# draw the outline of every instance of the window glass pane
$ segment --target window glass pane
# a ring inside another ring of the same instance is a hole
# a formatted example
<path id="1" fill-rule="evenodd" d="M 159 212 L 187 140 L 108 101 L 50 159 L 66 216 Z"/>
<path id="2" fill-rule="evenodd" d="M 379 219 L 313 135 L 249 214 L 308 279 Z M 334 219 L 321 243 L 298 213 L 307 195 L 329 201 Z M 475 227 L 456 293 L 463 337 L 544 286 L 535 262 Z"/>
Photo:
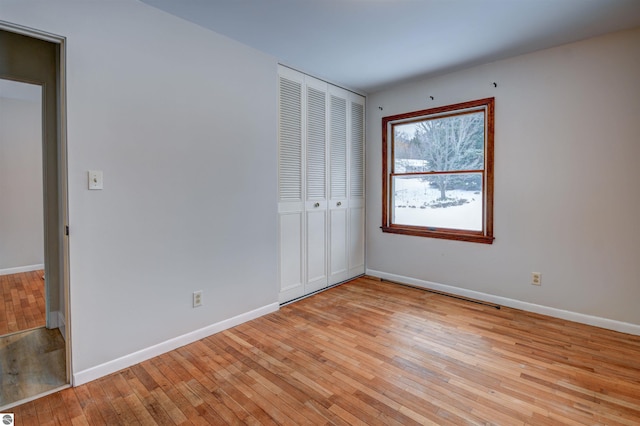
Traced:
<path id="1" fill-rule="evenodd" d="M 444 228 L 475 231 L 482 231 L 483 213 L 482 173 L 466 173 L 462 174 L 448 174 L 413 176 L 393 176 L 392 181 L 393 198 L 392 223 L 398 225 L 420 226 L 430 228 Z"/>
<path id="2" fill-rule="evenodd" d="M 484 168 L 484 111 L 479 111 L 471 113 L 393 125 L 394 161 L 394 173 L 402 173 L 436 171 L 448 171 L 479 170 Z"/>

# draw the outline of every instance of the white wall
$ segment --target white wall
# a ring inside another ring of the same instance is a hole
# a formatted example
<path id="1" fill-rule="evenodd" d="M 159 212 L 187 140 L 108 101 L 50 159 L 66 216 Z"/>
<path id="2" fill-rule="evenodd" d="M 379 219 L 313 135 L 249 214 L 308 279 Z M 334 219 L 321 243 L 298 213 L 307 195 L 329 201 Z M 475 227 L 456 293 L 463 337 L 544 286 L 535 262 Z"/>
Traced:
<path id="1" fill-rule="evenodd" d="M 474 291 L 485 297 L 494 296 L 555 309 L 551 313 L 573 312 L 583 319 L 590 317 L 617 321 L 614 327 L 638 332 L 640 323 L 640 262 L 638 246 L 640 239 L 640 181 L 638 175 L 640 156 L 640 29 L 596 38 L 477 67 L 460 72 L 397 86 L 369 96 L 367 131 L 367 266 L 370 274 L 413 280 L 426 285 L 443 284 L 458 292 Z M 496 98 L 495 155 L 494 245 L 487 245 L 381 233 L 381 117 L 411 111 L 492 96 Z M 531 271 L 542 272 L 542 287 L 530 286 Z"/>
<path id="2" fill-rule="evenodd" d="M 276 276 L 276 59 L 133 0 L 101 1 L 0 0 L 0 15 L 3 20 L 67 37 L 68 170 L 69 182 L 71 318 L 73 369 L 76 376 L 98 366 L 98 376 L 123 363 L 100 369 L 102 365 L 191 332 L 261 308 L 277 309 L 278 286 Z M 104 171 L 104 191 L 88 191 L 86 174 L 91 168 Z M 192 309 L 192 291 L 203 290 L 204 306 Z"/>
<path id="3" fill-rule="evenodd" d="M 18 98 L 1 97 L 5 91 L 0 88 L 0 274 L 17 272 L 43 266 L 44 261 L 42 151 L 41 101 L 30 100 L 29 92 L 24 97 L 17 93 Z M 27 92 L 36 90 L 40 94 L 40 87 L 11 82 L 11 86 L 24 87 Z"/>

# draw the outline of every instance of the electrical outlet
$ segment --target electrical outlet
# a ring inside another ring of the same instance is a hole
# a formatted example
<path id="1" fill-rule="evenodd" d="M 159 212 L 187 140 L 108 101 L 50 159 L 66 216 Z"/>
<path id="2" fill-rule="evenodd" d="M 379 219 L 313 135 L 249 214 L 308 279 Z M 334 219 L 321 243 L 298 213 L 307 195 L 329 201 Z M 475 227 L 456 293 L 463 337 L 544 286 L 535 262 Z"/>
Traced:
<path id="1" fill-rule="evenodd" d="M 193 308 L 198 307 L 202 305 L 202 299 L 203 297 L 202 290 L 198 291 L 195 291 L 193 294 Z"/>
<path id="2" fill-rule="evenodd" d="M 541 284 L 541 273 L 537 272 L 532 272 L 531 275 L 531 284 L 534 285 L 540 286 Z"/>

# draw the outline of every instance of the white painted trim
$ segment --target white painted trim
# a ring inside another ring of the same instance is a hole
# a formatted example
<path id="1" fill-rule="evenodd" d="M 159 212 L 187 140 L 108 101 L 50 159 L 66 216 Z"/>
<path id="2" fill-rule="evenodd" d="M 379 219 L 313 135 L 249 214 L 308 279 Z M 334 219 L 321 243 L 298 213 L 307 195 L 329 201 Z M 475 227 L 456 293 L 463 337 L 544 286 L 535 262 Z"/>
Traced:
<path id="1" fill-rule="evenodd" d="M 126 368 L 178 348 L 225 330 L 254 319 L 279 310 L 279 303 L 273 303 L 254 310 L 222 321 L 188 333 L 130 354 L 102 364 L 73 374 L 73 386 L 78 386 Z"/>
<path id="2" fill-rule="evenodd" d="M 65 328 L 66 324 L 63 312 L 61 311 L 53 311 L 49 313 L 49 320 L 47 325 L 49 329 L 54 329 L 59 328 L 63 338 L 66 342 L 66 332 Z"/>
<path id="3" fill-rule="evenodd" d="M 423 288 L 435 290 L 455 295 L 461 296 L 512 308 L 585 324 L 625 333 L 636 335 L 640 335 L 640 325 L 613 320 L 550 307 L 517 300 L 493 295 L 457 287 L 413 278 L 369 269 L 368 268 L 366 274 L 375 277 L 387 280 Z"/>
<path id="4" fill-rule="evenodd" d="M 3 275 L 9 275 L 14 274 L 34 271 L 42 269 L 44 269 L 44 264 L 38 264 L 34 265 L 30 265 L 19 267 L 8 268 L 4 269 L 0 269 L 0 276 Z"/>
<path id="5" fill-rule="evenodd" d="M 64 320 L 61 312 L 59 311 L 52 311 L 48 313 L 47 329 L 54 329 L 59 328 L 61 324 L 64 325 Z"/>
<path id="6" fill-rule="evenodd" d="M 39 30 L 5 21 L 0 20 L 0 28 L 11 32 L 54 43 L 60 44 L 64 37 L 54 34 Z"/>

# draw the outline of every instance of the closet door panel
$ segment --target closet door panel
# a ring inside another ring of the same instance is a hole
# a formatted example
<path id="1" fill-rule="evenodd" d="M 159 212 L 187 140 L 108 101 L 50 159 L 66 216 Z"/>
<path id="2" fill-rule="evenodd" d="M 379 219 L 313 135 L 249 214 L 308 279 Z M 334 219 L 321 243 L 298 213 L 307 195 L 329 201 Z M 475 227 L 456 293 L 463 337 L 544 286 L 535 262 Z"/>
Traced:
<path id="1" fill-rule="evenodd" d="M 349 141 L 349 244 L 348 252 L 349 268 L 349 278 L 354 277 L 365 273 L 365 173 L 364 106 L 365 98 L 352 94 L 350 100 L 349 110 L 350 118 Z"/>
<path id="2" fill-rule="evenodd" d="M 305 294 L 311 293 L 327 286 L 327 263 L 326 254 L 327 240 L 326 236 L 327 232 L 327 222 L 326 203 L 323 208 L 319 207 L 314 210 L 307 211 L 306 231 L 307 247 L 307 272 Z"/>
<path id="3" fill-rule="evenodd" d="M 329 189 L 330 196 L 329 205 L 329 284 L 335 284 L 348 279 L 348 184 L 348 102 L 349 92 L 336 87 L 330 87 L 329 92 Z"/>
<path id="4" fill-rule="evenodd" d="M 365 273 L 365 214 L 364 201 L 356 202 L 358 201 L 352 203 L 349 209 L 349 277 L 354 277 Z"/>
<path id="5" fill-rule="evenodd" d="M 311 293 L 327 286 L 328 281 L 327 274 L 327 167 L 327 86 L 325 82 L 305 76 L 306 94 L 306 205 L 306 234 L 307 272 L 305 294 Z"/>
<path id="6" fill-rule="evenodd" d="M 303 160 L 304 156 L 303 135 L 304 120 L 303 111 L 303 78 L 298 74 L 284 70 L 279 76 L 278 85 L 278 217 L 280 302 L 285 302 L 304 295 L 305 291 L 305 242 L 304 189 L 303 185 L 304 165 Z"/>
<path id="7" fill-rule="evenodd" d="M 283 297 L 288 300 L 302 296 L 304 292 L 303 257 L 303 215 L 300 211 L 290 213 L 281 213 L 279 216 L 279 242 L 280 248 L 279 252 L 280 262 L 280 291 Z"/>
<path id="8" fill-rule="evenodd" d="M 335 284 L 348 279 L 348 251 L 347 253 L 348 236 L 347 232 L 348 226 L 348 211 L 345 207 L 341 209 L 331 209 L 330 212 L 330 271 L 329 284 Z"/>

